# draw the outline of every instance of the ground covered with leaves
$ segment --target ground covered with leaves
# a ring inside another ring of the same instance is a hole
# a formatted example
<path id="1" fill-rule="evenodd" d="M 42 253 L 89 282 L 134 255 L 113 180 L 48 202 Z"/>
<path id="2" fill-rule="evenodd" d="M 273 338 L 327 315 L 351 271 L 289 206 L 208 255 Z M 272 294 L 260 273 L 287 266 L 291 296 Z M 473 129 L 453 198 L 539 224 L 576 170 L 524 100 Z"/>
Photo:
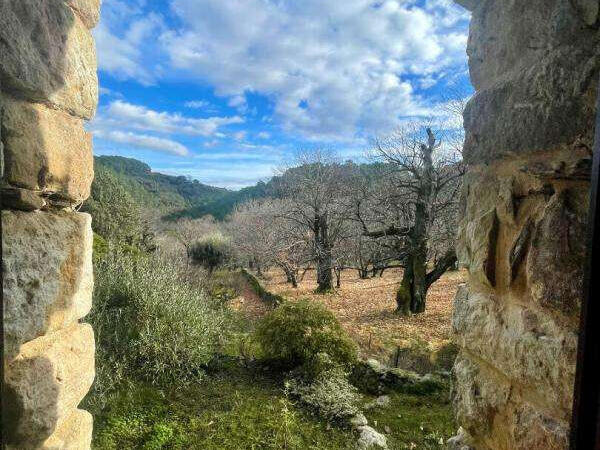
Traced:
<path id="1" fill-rule="evenodd" d="M 328 294 L 315 294 L 316 285 L 314 272 L 309 271 L 296 289 L 286 282 L 284 273 L 277 270 L 269 271 L 263 281 L 266 288 L 289 299 L 307 298 L 324 303 L 336 316 L 342 325 L 359 345 L 363 356 L 377 358 L 387 363 L 394 357 L 398 347 L 433 352 L 447 345 L 451 339 L 451 320 L 452 302 L 459 285 L 465 281 L 465 271 L 454 271 L 445 273 L 430 289 L 427 296 L 427 305 L 425 313 L 408 317 L 401 317 L 395 313 L 395 291 L 400 282 L 402 275 L 401 269 L 390 269 L 385 271 L 383 277 L 360 279 L 354 271 L 347 270 L 342 272 L 341 287 Z"/>

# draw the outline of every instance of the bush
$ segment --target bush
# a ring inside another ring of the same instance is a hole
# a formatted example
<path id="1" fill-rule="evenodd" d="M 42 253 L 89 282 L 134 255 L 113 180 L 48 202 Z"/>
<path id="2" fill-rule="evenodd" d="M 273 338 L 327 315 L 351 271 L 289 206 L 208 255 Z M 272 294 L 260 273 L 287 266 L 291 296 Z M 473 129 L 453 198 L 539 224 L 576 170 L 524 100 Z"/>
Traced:
<path id="1" fill-rule="evenodd" d="M 348 374 L 339 368 L 334 368 L 322 372 L 310 383 L 294 379 L 287 382 L 287 387 L 293 395 L 298 396 L 301 401 L 315 410 L 318 414 L 327 419 L 333 421 L 341 421 L 356 415 L 359 411 L 358 405 L 361 399 L 357 389 L 348 381 Z"/>
<path id="2" fill-rule="evenodd" d="M 315 377 L 319 372 L 332 365 L 337 365 L 348 368 L 357 360 L 357 349 L 355 343 L 350 339 L 342 328 L 334 315 L 323 306 L 306 300 L 295 302 L 286 301 L 267 315 L 258 325 L 255 336 L 266 358 L 276 361 L 286 369 L 302 368 L 305 373 Z M 328 364 L 323 364 L 325 358 Z"/>
<path id="3" fill-rule="evenodd" d="M 135 256 L 113 251 L 103 259 L 95 262 L 95 284 L 93 310 L 88 317 L 96 332 L 97 352 L 97 374 L 93 395 L 99 400 L 116 385 L 132 377 L 148 381 L 154 384 L 178 386 L 187 384 L 202 377 L 203 369 L 219 346 L 227 328 L 229 317 L 227 311 L 208 298 L 203 292 L 190 286 L 178 277 L 177 269 L 157 256 Z"/>
<path id="4" fill-rule="evenodd" d="M 202 266 L 211 272 L 218 267 L 222 267 L 229 261 L 231 252 L 231 245 L 229 240 L 219 233 L 214 233 L 204 237 L 196 242 L 192 247 L 190 252 L 192 260 L 195 264 Z"/>

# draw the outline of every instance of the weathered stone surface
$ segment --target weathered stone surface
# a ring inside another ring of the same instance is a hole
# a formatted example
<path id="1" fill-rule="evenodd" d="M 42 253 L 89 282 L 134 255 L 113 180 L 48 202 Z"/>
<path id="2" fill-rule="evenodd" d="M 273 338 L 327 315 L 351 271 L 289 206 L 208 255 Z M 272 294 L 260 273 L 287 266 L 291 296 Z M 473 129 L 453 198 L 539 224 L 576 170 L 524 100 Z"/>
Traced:
<path id="1" fill-rule="evenodd" d="M 468 50 L 471 79 L 478 92 L 469 102 L 464 115 L 466 134 L 464 149 L 465 160 L 470 163 L 489 161 L 509 155 L 555 148 L 562 145 L 575 147 L 583 144 L 592 149 L 597 81 L 600 70 L 600 34 L 596 29 L 584 27 L 576 9 L 566 0 L 534 0 L 529 2 L 512 2 L 484 1 L 473 15 Z"/>
<path id="2" fill-rule="evenodd" d="M 596 0 L 571 0 L 577 10 L 580 16 L 587 26 L 591 26 L 596 25 L 599 19 L 600 3 Z"/>
<path id="3" fill-rule="evenodd" d="M 22 346 L 18 356 L 5 365 L 5 388 L 6 396 L 3 400 L 3 406 L 8 423 L 4 427 L 7 443 L 20 448 L 32 448 L 40 446 L 47 439 L 66 421 L 70 419 L 76 407 L 90 388 L 94 377 L 94 337 L 92 327 L 86 324 L 76 324 L 70 327 L 36 339 Z M 65 423 L 63 434 L 67 436 L 73 431 Z"/>
<path id="4" fill-rule="evenodd" d="M 475 217 L 467 221 L 460 231 L 462 237 L 461 244 L 458 248 L 458 258 L 462 265 L 468 267 L 470 272 L 482 283 L 490 286 L 494 286 L 496 282 L 496 248 L 498 236 L 499 220 L 495 209 L 482 213 L 479 217 Z"/>
<path id="5" fill-rule="evenodd" d="M 532 295 L 535 301 L 545 308 L 562 313 L 569 316 L 575 316 L 579 314 L 583 284 L 583 264 L 586 254 L 586 216 L 573 203 L 577 201 L 567 189 L 553 197 L 546 207 L 542 217 L 535 229 L 532 239 L 531 249 L 528 255 L 527 264 L 527 275 Z"/>
<path id="6" fill-rule="evenodd" d="M 466 136 L 463 154 L 470 167 L 463 183 L 457 253 L 462 263 L 469 267 L 469 287 L 461 286 L 455 298 L 453 314 L 454 341 L 461 349 L 454 367 L 454 403 L 458 424 L 466 430 L 467 444 L 477 449 L 502 450 L 566 449 L 574 386 L 579 307 L 585 252 L 585 235 L 592 148 L 595 121 L 597 80 L 600 74 L 600 33 L 597 0 L 459 1 L 473 11 L 468 49 L 471 80 L 477 91 L 463 114 Z M 462 438 L 455 443 L 460 449 Z"/>
<path id="7" fill-rule="evenodd" d="M 572 391 L 574 383 L 577 336 L 574 330 L 565 329 L 551 318 L 517 304 L 503 304 L 496 298 L 487 294 L 476 292 L 469 292 L 468 286 L 462 285 L 455 299 L 452 324 L 456 343 L 498 370 L 507 378 L 521 386 L 526 386 L 528 395 L 532 396 L 532 400 L 555 410 L 557 415 L 566 420 L 570 413 L 572 401 Z"/>
<path id="8" fill-rule="evenodd" d="M 98 96 L 95 47 L 90 31 L 67 5 L 63 0 L 5 0 L 0 3 L 0 77 L 3 91 L 17 92 L 32 101 L 49 103 L 78 116 L 88 119 L 93 117 L 96 107 Z"/>
<path id="9" fill-rule="evenodd" d="M 358 442 L 358 448 L 362 450 L 371 449 L 388 449 L 387 440 L 385 436 L 379 433 L 369 426 L 365 425 L 357 428 L 360 434 Z"/>
<path id="10" fill-rule="evenodd" d="M 91 414 L 86 411 L 77 409 L 57 429 L 41 446 L 41 450 L 87 450 L 91 448 L 91 444 L 93 427 L 93 418 Z"/>
<path id="11" fill-rule="evenodd" d="M 91 217 L 86 213 L 54 213 L 44 212 L 30 213 L 4 210 L 2 214 L 3 275 L 5 358 L 10 358 L 19 351 L 19 346 L 46 333 L 68 326 L 87 314 L 90 310 L 93 286 Z"/>
<path id="12" fill-rule="evenodd" d="M 75 12 L 81 19 L 86 26 L 91 29 L 91 28 L 95 27 L 99 20 L 100 14 L 100 8 L 101 0 L 66 0 L 67 3 Z"/>
<path id="13" fill-rule="evenodd" d="M 0 117 L 4 147 L 5 181 L 15 186 L 33 190 L 42 191 L 46 194 L 54 193 L 75 203 L 83 201 L 89 196 L 91 183 L 93 179 L 93 159 L 91 134 L 84 130 L 83 121 L 60 111 L 50 109 L 42 105 L 12 99 L 3 95 L 0 100 L 4 112 Z"/>
<path id="14" fill-rule="evenodd" d="M 462 352 L 457 357 L 453 371 L 456 379 L 453 395 L 453 404 L 458 423 L 470 434 L 476 436 L 486 436 L 490 433 L 495 413 L 506 405 L 510 396 L 510 386 L 506 381 L 491 374 L 489 370 L 475 363 L 472 359 L 467 357 Z"/>
<path id="15" fill-rule="evenodd" d="M 7 209 L 11 208 L 26 211 L 33 211 L 41 209 L 46 204 L 45 200 L 41 197 L 40 192 L 36 192 L 28 189 L 24 189 L 9 187 L 2 188 L 0 193 L 1 197 L 1 205 L 3 209 Z"/>

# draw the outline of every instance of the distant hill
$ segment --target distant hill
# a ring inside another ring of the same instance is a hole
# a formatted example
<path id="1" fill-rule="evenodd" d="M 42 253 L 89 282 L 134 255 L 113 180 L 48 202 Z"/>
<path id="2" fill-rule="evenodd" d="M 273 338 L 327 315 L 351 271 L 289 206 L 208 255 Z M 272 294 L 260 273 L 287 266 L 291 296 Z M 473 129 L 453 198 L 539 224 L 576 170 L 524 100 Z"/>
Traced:
<path id="1" fill-rule="evenodd" d="M 236 204 L 255 198 L 266 197 L 269 188 L 266 183 L 260 182 L 256 185 L 236 191 L 210 186 L 188 177 L 168 175 L 152 171 L 148 165 L 136 159 L 117 156 L 98 156 L 94 158 L 95 165 L 104 167 L 113 171 L 135 200 L 141 207 L 157 209 L 164 214 L 165 219 L 172 220 L 182 217 L 189 217 L 196 218 L 208 214 L 213 215 L 216 219 L 221 220 L 233 209 Z"/>
<path id="2" fill-rule="evenodd" d="M 119 156 L 99 156 L 94 158 L 96 165 L 109 169 L 114 172 L 133 198 L 142 208 L 153 209 L 158 209 L 166 220 L 175 220 L 186 217 L 197 218 L 210 214 L 218 220 L 222 220 L 233 210 L 236 205 L 252 199 L 278 196 L 278 186 L 287 173 L 272 178 L 267 182 L 259 182 L 255 185 L 236 191 L 206 185 L 188 177 L 168 175 L 152 171 L 148 165 L 138 160 Z M 360 169 L 364 175 L 370 178 L 384 170 L 386 165 L 379 163 L 359 164 Z M 292 170 L 304 170 L 301 168 L 293 168 Z"/>

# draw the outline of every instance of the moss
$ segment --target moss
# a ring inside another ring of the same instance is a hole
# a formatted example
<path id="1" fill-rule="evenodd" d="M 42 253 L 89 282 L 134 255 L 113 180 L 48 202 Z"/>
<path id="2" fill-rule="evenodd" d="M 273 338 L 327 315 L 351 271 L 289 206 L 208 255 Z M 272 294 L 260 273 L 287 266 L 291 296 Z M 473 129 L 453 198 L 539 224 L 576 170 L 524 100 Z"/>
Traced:
<path id="1" fill-rule="evenodd" d="M 406 286 L 402 285 L 397 289 L 396 296 L 397 310 L 398 312 L 407 315 L 409 312 L 411 300 L 411 295 L 409 290 Z"/>
<path id="2" fill-rule="evenodd" d="M 230 370 L 220 376 L 212 377 L 200 385 L 180 391 L 160 391 L 148 385 L 139 384 L 130 389 L 123 390 L 111 398 L 106 408 L 95 415 L 95 426 L 93 448 L 102 450 L 135 448 L 152 449 L 166 448 L 173 449 L 231 450 L 246 449 L 305 449 L 334 450 L 352 448 L 353 438 L 351 432 L 331 427 L 293 404 L 280 387 L 280 380 L 272 379 L 256 373 Z"/>
<path id="3" fill-rule="evenodd" d="M 389 449 L 446 449 L 445 443 L 448 438 L 455 434 L 456 426 L 453 415 L 448 392 L 444 391 L 434 395 L 416 395 L 401 393 L 390 393 L 390 402 L 387 406 L 370 409 L 365 412 L 369 424 L 381 432 L 385 432 Z M 367 403 L 372 402 L 372 397 L 364 402 Z"/>

